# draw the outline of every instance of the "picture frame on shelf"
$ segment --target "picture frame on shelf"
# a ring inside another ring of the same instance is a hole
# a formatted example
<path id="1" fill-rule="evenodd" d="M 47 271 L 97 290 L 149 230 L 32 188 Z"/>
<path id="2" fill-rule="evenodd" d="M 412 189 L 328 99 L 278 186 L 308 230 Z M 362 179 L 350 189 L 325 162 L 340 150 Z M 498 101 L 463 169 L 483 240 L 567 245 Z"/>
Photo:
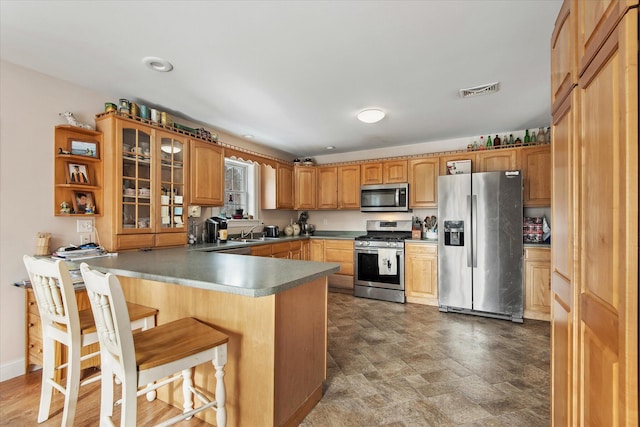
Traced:
<path id="1" fill-rule="evenodd" d="M 97 210 L 95 203 L 95 198 L 93 192 L 81 191 L 73 191 L 73 206 L 74 210 L 73 213 L 78 214 L 95 214 Z"/>
<path id="2" fill-rule="evenodd" d="M 66 171 L 67 175 L 67 184 L 72 184 L 91 185 L 90 178 L 88 171 L 88 166 L 84 164 L 72 162 L 68 162 Z"/>
<path id="3" fill-rule="evenodd" d="M 86 157 L 99 158 L 98 148 L 98 144 L 95 142 L 70 139 L 70 150 L 72 155 L 84 156 Z"/>

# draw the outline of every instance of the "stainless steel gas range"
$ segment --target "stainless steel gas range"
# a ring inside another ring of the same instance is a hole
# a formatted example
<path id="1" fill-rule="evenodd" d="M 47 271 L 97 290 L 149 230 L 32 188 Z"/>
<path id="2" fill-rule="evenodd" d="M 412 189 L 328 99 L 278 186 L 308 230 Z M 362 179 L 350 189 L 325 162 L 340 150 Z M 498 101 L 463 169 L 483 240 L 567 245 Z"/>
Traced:
<path id="1" fill-rule="evenodd" d="M 367 234 L 355 238 L 354 251 L 355 276 L 354 281 L 354 296 L 403 303 L 405 302 L 404 271 L 404 240 L 411 238 L 412 221 L 408 220 L 389 221 L 369 220 L 367 224 Z"/>

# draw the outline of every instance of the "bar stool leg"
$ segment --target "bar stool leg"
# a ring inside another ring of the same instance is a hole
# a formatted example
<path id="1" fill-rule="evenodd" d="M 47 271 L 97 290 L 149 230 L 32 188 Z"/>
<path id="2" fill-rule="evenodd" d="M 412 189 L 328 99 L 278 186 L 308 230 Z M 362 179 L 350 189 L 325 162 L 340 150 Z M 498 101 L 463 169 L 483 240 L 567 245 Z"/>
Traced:
<path id="1" fill-rule="evenodd" d="M 54 359 L 53 355 L 54 351 L 54 344 L 52 339 L 43 334 L 43 358 L 42 379 L 40 403 L 38 418 L 38 424 L 48 419 L 49 417 L 53 388 L 50 381 L 54 379 Z"/>
<path id="2" fill-rule="evenodd" d="M 182 371 L 183 383 L 182 387 L 183 393 L 183 412 L 188 412 L 193 409 L 193 393 L 192 389 L 193 385 L 192 376 L 192 369 L 186 369 Z M 191 419 L 193 417 L 188 417 L 187 420 Z"/>
<path id="3" fill-rule="evenodd" d="M 79 392 L 80 382 L 80 342 L 72 342 L 68 348 L 68 355 L 67 374 L 66 389 L 62 423 L 63 426 L 72 426 L 75 415 Z"/>
<path id="4" fill-rule="evenodd" d="M 217 403 L 216 408 L 216 423 L 218 427 L 226 427 L 226 391 L 224 381 L 224 368 L 227 362 L 227 345 L 225 344 L 215 348 L 213 363 L 216 373 L 215 372 L 216 382 L 215 399 Z"/>

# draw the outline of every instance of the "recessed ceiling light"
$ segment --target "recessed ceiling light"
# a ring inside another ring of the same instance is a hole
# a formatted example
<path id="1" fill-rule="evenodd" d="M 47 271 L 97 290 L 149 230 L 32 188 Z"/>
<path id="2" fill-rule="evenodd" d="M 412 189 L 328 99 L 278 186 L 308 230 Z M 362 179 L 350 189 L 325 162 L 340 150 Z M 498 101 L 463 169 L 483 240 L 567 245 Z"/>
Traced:
<path id="1" fill-rule="evenodd" d="M 329 146 L 325 147 L 327 150 L 331 150 L 335 149 L 335 146 Z"/>
<path id="2" fill-rule="evenodd" d="M 254 138 L 254 135 L 248 134 L 244 134 L 243 137 L 247 139 L 251 139 Z"/>
<path id="3" fill-rule="evenodd" d="M 171 63 L 164 59 L 156 57 L 143 57 L 143 63 L 149 68 L 155 71 L 162 72 L 168 72 L 172 70 L 173 66 Z"/>
<path id="4" fill-rule="evenodd" d="M 365 123 L 375 123 L 381 120 L 385 117 L 385 112 L 379 109 L 366 109 L 360 112 L 357 116 L 359 120 Z"/>

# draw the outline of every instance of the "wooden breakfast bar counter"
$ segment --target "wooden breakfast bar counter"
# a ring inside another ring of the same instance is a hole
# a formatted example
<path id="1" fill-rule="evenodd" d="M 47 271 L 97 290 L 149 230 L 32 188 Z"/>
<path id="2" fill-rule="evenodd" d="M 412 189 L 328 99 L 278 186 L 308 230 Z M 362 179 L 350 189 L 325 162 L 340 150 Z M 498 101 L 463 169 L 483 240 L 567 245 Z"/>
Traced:
<path id="1" fill-rule="evenodd" d="M 225 382 L 227 393 L 227 422 L 229 426 L 273 426 L 296 425 L 305 417 L 322 397 L 322 385 L 326 377 L 327 333 L 327 276 L 339 270 L 338 264 L 191 251 L 181 248 L 125 253 L 110 257 L 92 259 L 85 261 L 95 269 L 119 276 L 127 300 L 159 309 L 157 321 L 161 324 L 183 317 L 195 317 L 217 328 L 229 336 L 227 364 L 225 370 Z M 216 380 L 212 363 L 204 363 L 196 369 L 193 383 L 212 398 Z M 181 409 L 182 395 L 179 382 L 176 386 L 167 385 L 158 391 L 159 398 Z M 215 412 L 205 411 L 197 415 L 215 426 Z"/>

